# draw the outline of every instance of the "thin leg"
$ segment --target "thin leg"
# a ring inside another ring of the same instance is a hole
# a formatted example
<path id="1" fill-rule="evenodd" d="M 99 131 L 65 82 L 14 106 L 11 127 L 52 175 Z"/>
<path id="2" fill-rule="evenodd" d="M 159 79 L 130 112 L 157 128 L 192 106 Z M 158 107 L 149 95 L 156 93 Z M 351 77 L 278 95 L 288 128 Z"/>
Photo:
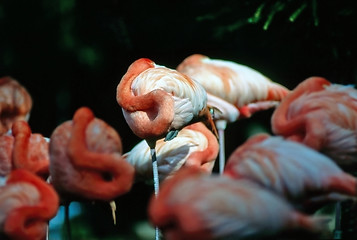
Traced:
<path id="1" fill-rule="evenodd" d="M 151 148 L 152 166 L 153 170 L 154 188 L 154 192 L 156 197 L 158 196 L 159 192 L 159 182 L 158 167 L 157 163 L 156 154 L 155 148 L 153 148 L 152 150 Z M 156 225 L 155 227 L 155 240 L 159 240 L 160 238 L 159 228 Z"/>
<path id="2" fill-rule="evenodd" d="M 156 151 L 155 149 L 156 145 L 156 141 L 152 142 L 151 141 L 147 141 L 148 145 L 149 145 L 150 149 L 152 164 L 153 175 L 154 187 L 154 191 L 155 197 L 157 197 L 159 193 L 159 180 L 158 167 L 156 155 Z M 159 240 L 160 238 L 160 232 L 158 227 L 156 225 L 155 228 L 155 240 Z"/>
<path id="3" fill-rule="evenodd" d="M 71 237 L 71 228 L 70 223 L 69 208 L 70 203 L 67 203 L 64 205 L 65 209 L 65 222 L 68 240 L 69 240 L 73 239 Z"/>
<path id="4" fill-rule="evenodd" d="M 49 236 L 50 226 L 50 222 L 49 220 L 47 225 L 46 232 L 46 240 L 49 240 Z M 50 178 L 49 176 L 46 180 L 46 182 L 50 184 Z M 45 138 L 46 141 L 49 142 L 48 138 Z"/>
<path id="5" fill-rule="evenodd" d="M 156 154 L 155 148 L 151 148 L 150 151 L 151 151 L 152 165 L 153 174 L 154 186 L 154 190 L 155 196 L 158 196 L 159 192 L 159 179 L 158 168 Z"/>
<path id="6" fill-rule="evenodd" d="M 220 149 L 219 152 L 219 174 L 222 174 L 224 170 L 225 166 L 225 137 L 224 132 L 226 128 L 227 122 L 226 120 L 217 120 L 216 122 L 216 126 L 218 130 L 219 140 Z"/>
<path id="7" fill-rule="evenodd" d="M 46 233 L 46 240 L 49 240 L 49 221 L 47 226 Z"/>
<path id="8" fill-rule="evenodd" d="M 342 235 L 341 226 L 341 203 L 340 201 L 336 203 L 335 208 L 335 225 L 334 234 L 333 238 L 336 239 L 341 239 Z"/>

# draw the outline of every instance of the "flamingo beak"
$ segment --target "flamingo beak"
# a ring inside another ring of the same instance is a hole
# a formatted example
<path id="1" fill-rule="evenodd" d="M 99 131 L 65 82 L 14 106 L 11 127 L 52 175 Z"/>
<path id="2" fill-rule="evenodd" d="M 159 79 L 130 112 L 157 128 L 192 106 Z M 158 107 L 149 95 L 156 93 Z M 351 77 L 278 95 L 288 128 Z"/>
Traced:
<path id="1" fill-rule="evenodd" d="M 202 121 L 211 132 L 215 135 L 218 140 L 219 138 L 218 134 L 214 121 L 214 114 L 215 108 L 207 106 L 207 107 L 202 110 L 199 115 L 202 120 Z"/>

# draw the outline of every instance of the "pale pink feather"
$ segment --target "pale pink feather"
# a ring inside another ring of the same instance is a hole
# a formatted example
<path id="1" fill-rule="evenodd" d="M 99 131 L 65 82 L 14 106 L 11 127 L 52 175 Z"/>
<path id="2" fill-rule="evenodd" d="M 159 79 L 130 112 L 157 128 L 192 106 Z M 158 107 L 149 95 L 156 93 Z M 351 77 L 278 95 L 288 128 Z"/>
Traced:
<path id="1" fill-rule="evenodd" d="M 212 171 L 219 149 L 218 141 L 212 132 L 202 123 L 198 122 L 187 126 L 181 130 L 175 138 L 170 141 L 165 141 L 161 139 L 156 142 L 156 155 L 158 166 L 159 177 L 161 181 L 173 175 L 183 166 L 197 166 L 208 172 L 212 172 Z M 147 179 L 152 178 L 152 167 L 150 149 L 145 140 L 144 140 L 139 143 L 131 150 L 124 155 L 127 161 L 135 167 L 136 173 L 139 179 L 142 178 Z"/>
<path id="2" fill-rule="evenodd" d="M 161 229 L 166 240 L 183 240 L 193 239 L 198 240 L 227 239 L 249 239 L 260 238 L 268 236 L 273 236 L 284 231 L 294 230 L 319 231 L 326 222 L 326 218 L 317 218 L 306 215 L 294 210 L 292 206 L 282 198 L 250 181 L 244 180 L 235 180 L 222 175 L 201 174 L 198 169 L 192 168 L 183 168 L 173 178 L 169 179 L 163 183 L 159 196 L 151 199 L 149 206 L 149 215 L 150 221 Z"/>
<path id="3" fill-rule="evenodd" d="M 351 86 L 331 83 L 326 79 L 318 77 L 312 77 L 305 80 L 296 87 L 281 103 L 272 116 L 272 129 L 275 134 L 280 135 L 288 139 L 300 142 L 310 147 L 327 155 L 336 161 L 339 165 L 345 169 L 357 169 L 357 90 Z"/>
<path id="4" fill-rule="evenodd" d="M 194 54 L 184 59 L 185 60 L 177 66 L 177 70 L 189 76 L 202 84 L 208 93 L 221 99 L 235 106 L 240 112 L 240 117 L 250 117 L 254 112 L 270 108 L 275 107 L 278 102 L 282 100 L 289 91 L 288 89 L 281 85 L 272 81 L 261 73 L 247 66 L 231 61 L 216 59 L 212 59 L 206 56 L 199 54 Z M 220 110 L 220 105 L 214 105 L 217 101 L 210 101 L 208 94 L 208 104 Z M 256 103 L 253 105 L 248 105 L 252 103 Z M 229 118 L 225 120 L 230 120 Z"/>
<path id="5" fill-rule="evenodd" d="M 319 203 L 314 200 L 319 199 L 321 205 L 330 201 L 342 200 L 356 197 L 357 181 L 355 177 L 341 170 L 332 159 L 302 144 L 289 140 L 285 140 L 281 137 L 264 134 L 258 134 L 250 138 L 242 145 L 235 150 L 228 159 L 224 174 L 236 179 L 248 179 L 257 183 L 266 188 L 270 189 L 294 203 L 302 206 L 309 207 L 307 203 L 313 201 L 315 205 Z"/>

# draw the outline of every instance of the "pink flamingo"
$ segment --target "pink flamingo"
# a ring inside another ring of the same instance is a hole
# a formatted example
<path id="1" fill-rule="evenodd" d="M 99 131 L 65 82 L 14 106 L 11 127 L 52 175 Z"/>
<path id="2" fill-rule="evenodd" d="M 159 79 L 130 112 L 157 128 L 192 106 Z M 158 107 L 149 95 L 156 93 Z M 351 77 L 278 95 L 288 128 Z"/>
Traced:
<path id="1" fill-rule="evenodd" d="M 123 159 L 121 155 L 122 149 L 121 140 L 117 132 L 103 121 L 95 117 L 90 109 L 86 107 L 81 107 L 75 113 L 72 121 L 67 121 L 58 126 L 53 132 L 50 139 L 50 168 L 51 182 L 58 192 L 63 196 L 67 196 L 71 199 L 83 199 L 108 201 L 112 200 L 118 196 L 127 192 L 131 189 L 134 173 L 133 167 Z"/>
<path id="2" fill-rule="evenodd" d="M 199 54 L 193 54 L 185 59 L 178 65 L 177 70 L 187 75 L 196 80 L 203 85 L 207 92 L 207 104 L 217 110 L 214 114 L 219 135 L 220 143 L 219 172 L 222 173 L 224 168 L 225 162 L 224 133 L 227 123 L 236 121 L 239 118 L 247 118 L 257 111 L 268 109 L 276 106 L 287 94 L 289 90 L 283 86 L 272 81 L 268 78 L 257 71 L 247 66 L 230 61 L 217 59 L 210 59 L 209 57 Z"/>
<path id="3" fill-rule="evenodd" d="M 27 122 L 23 120 L 18 120 L 12 124 L 12 131 L 8 134 L 0 136 L 0 172 L 0 176 L 6 176 L 12 170 L 21 168 L 29 171 L 45 179 L 49 176 L 49 142 L 40 134 L 32 133 L 32 132 Z"/>
<path id="4" fill-rule="evenodd" d="M 41 178 L 30 172 L 24 169 L 11 170 L 5 186 L 0 186 L 0 232 L 11 239 L 16 240 L 42 240 L 46 237 L 46 232 L 49 220 L 55 216 L 59 207 L 59 198 L 55 190 Z"/>
<path id="5" fill-rule="evenodd" d="M 214 124 L 209 109 L 206 105 L 207 97 L 206 92 L 200 84 L 185 75 L 180 73 L 175 70 L 155 64 L 152 60 L 146 58 L 142 58 L 133 62 L 117 86 L 117 102 L 122 108 L 124 116 L 131 130 L 139 137 L 146 140 L 151 150 L 153 172 L 154 178 L 154 190 L 157 195 L 159 191 L 159 184 L 156 155 L 155 149 L 156 141 L 164 137 L 166 141 L 173 139 L 183 127 L 197 121 L 203 121 L 215 132 Z"/>
<path id="6" fill-rule="evenodd" d="M 51 182 L 59 194 L 66 208 L 66 218 L 69 238 L 70 234 L 68 215 L 69 202 L 75 200 L 90 200 L 109 201 L 112 209 L 113 219 L 115 224 L 115 210 L 116 208 L 114 199 L 119 196 L 126 193 L 131 189 L 134 178 L 134 169 L 122 156 L 122 146 L 120 137 L 116 131 L 102 120 L 95 118 L 92 111 L 87 107 L 83 107 L 78 109 L 75 113 L 72 121 L 67 121 L 58 126 L 53 132 L 50 139 L 50 170 Z"/>
<path id="7" fill-rule="evenodd" d="M 235 150 L 228 159 L 224 174 L 235 179 L 247 179 L 257 183 L 264 187 L 272 190 L 276 193 L 292 202 L 297 206 L 302 204 L 303 209 L 320 207 L 327 202 L 344 200 L 354 198 L 357 194 L 357 181 L 355 177 L 343 171 L 328 157 L 302 144 L 293 141 L 285 140 L 281 137 L 275 137 L 264 134 L 258 134 L 250 138 L 242 145 Z"/>
<path id="8" fill-rule="evenodd" d="M 315 217 L 306 215 L 297 211 L 284 199 L 251 181 L 245 180 L 234 180 L 224 175 L 217 175 L 203 174 L 201 170 L 193 168 L 181 168 L 173 177 L 163 182 L 159 196 L 150 200 L 149 205 L 149 218 L 152 223 L 160 227 L 166 240 L 184 240 L 193 239 L 197 240 L 256 239 L 260 237 L 276 236 L 284 231 L 302 230 L 308 232 L 317 232 L 323 229 L 327 221 L 326 217 Z"/>
<path id="9" fill-rule="evenodd" d="M 158 170 L 160 182 L 167 178 L 172 176 L 183 166 L 196 166 L 207 172 L 212 172 L 213 167 L 219 151 L 219 145 L 216 137 L 202 122 L 197 122 L 184 127 L 172 141 L 164 141 L 164 139 L 159 139 L 156 143 Z M 127 161 L 135 167 L 138 177 L 145 178 L 152 177 L 152 173 L 150 149 L 145 140 L 143 140 L 138 144 L 129 152 L 123 155 L 125 156 Z"/>
<path id="10" fill-rule="evenodd" d="M 351 170 L 357 168 L 357 107 L 357 90 L 352 87 L 347 85 L 333 84 L 324 78 L 320 77 L 311 77 L 306 79 L 298 85 L 292 91 L 281 103 L 274 111 L 271 122 L 273 132 L 284 137 L 304 144 L 331 157 L 340 166 L 346 170 Z"/>
<path id="11" fill-rule="evenodd" d="M 8 76 L 0 78 L 0 135 L 7 133 L 11 128 L 15 121 L 20 120 L 28 121 L 32 107 L 32 99 L 29 93 L 24 86 L 14 79 Z"/>
<path id="12" fill-rule="evenodd" d="M 207 100 L 207 95 L 205 90 L 199 83 L 185 75 L 169 68 L 155 64 L 152 60 L 145 58 L 141 58 L 132 63 L 118 85 L 116 98 L 118 103 L 121 107 L 125 118 L 132 131 L 139 137 L 146 140 L 150 148 L 153 173 L 155 195 L 159 194 L 159 178 L 155 146 L 158 139 L 165 137 L 166 141 L 171 140 L 177 136 L 178 132 L 185 126 L 198 121 L 203 121 L 216 135 L 216 130 L 211 116 L 210 109 L 206 106 Z M 157 227 L 155 230 L 155 239 L 160 238 Z"/>

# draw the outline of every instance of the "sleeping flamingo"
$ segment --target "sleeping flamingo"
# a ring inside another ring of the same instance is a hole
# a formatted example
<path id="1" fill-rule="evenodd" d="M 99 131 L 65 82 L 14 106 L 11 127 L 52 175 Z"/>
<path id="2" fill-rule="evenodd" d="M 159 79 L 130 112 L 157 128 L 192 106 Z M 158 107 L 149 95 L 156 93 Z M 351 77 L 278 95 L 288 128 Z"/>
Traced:
<path id="1" fill-rule="evenodd" d="M 215 128 L 209 108 L 206 105 L 207 97 L 205 89 L 198 83 L 185 75 L 180 73 L 175 70 L 156 64 L 151 60 L 146 58 L 141 58 L 132 63 L 118 85 L 116 98 L 118 103 L 121 107 L 125 118 L 132 131 L 139 137 L 146 140 L 151 150 L 153 172 L 154 178 L 154 190 L 157 195 L 159 191 L 159 184 L 155 146 L 158 139 L 165 137 L 166 141 L 174 138 L 183 127 L 191 123 L 199 121 L 203 121 L 215 132 Z"/>
<path id="2" fill-rule="evenodd" d="M 120 137 L 116 131 L 102 120 L 96 118 L 91 110 L 86 107 L 81 107 L 75 113 L 72 121 L 67 121 L 58 126 L 53 132 L 50 139 L 50 168 L 51 182 L 60 195 L 61 199 L 65 205 L 67 214 L 70 201 L 96 200 L 109 202 L 113 212 L 113 218 L 115 224 L 115 198 L 126 193 L 131 189 L 134 178 L 134 169 L 122 156 L 122 145 Z"/>
<path id="3" fill-rule="evenodd" d="M 207 105 L 211 106 L 213 109 L 217 109 L 214 114 L 219 135 L 220 143 L 219 172 L 222 173 L 224 168 L 225 162 L 224 133 L 227 123 L 236 121 L 239 118 L 247 118 L 257 111 L 268 109 L 274 107 L 285 97 L 289 90 L 280 84 L 276 83 L 257 71 L 247 66 L 230 61 L 217 59 L 212 59 L 206 56 L 199 54 L 193 54 L 185 59 L 177 66 L 177 70 L 187 75 L 196 80 L 203 85 L 207 92 Z"/>
<path id="4" fill-rule="evenodd" d="M 313 211 L 327 203 L 334 201 L 335 202 L 348 199 L 354 199 L 357 194 L 357 179 L 351 175 L 341 170 L 335 162 L 326 156 L 302 144 L 292 141 L 286 140 L 281 137 L 264 134 L 259 134 L 251 137 L 242 145 L 235 150 L 228 159 L 224 174 L 235 179 L 247 179 L 259 184 L 265 188 L 270 189 L 279 195 L 285 198 L 304 211 Z"/>
<path id="5" fill-rule="evenodd" d="M 0 135 L 7 133 L 11 128 L 15 121 L 20 120 L 28 121 L 32 107 L 32 99 L 29 93 L 24 86 L 23 86 L 16 80 L 8 76 L 0 78 Z"/>
<path id="6" fill-rule="evenodd" d="M 27 122 L 23 120 L 18 120 L 12 124 L 12 131 L 5 135 L 0 135 L 0 176 L 6 176 L 12 170 L 22 168 L 20 169 L 25 169 L 45 179 L 49 176 L 49 142 L 40 134 L 32 132 Z"/>
<path id="7" fill-rule="evenodd" d="M 327 221 L 326 217 L 309 216 L 296 210 L 284 199 L 249 180 L 234 180 L 224 175 L 212 174 L 202 174 L 202 171 L 196 168 L 182 168 L 171 178 L 163 182 L 159 196 L 150 200 L 148 209 L 150 222 L 161 228 L 166 240 L 186 240 L 190 239 L 203 240 L 256 239 L 275 236 L 281 233 L 296 230 L 310 232 L 318 232 L 324 228 Z"/>
<path id="8" fill-rule="evenodd" d="M 115 130 L 100 119 L 95 118 L 92 111 L 86 107 L 81 107 L 75 113 L 72 121 L 67 121 L 58 126 L 53 132 L 50 139 L 50 168 L 51 182 L 56 189 L 62 196 L 66 196 L 71 199 L 84 200 L 84 199 L 109 201 L 129 191 L 132 185 L 134 173 L 134 168 L 127 162 L 123 158 L 121 154 L 122 150 L 121 139 Z"/>
<path id="9" fill-rule="evenodd" d="M 219 151 L 219 145 L 216 137 L 202 122 L 197 122 L 184 127 L 175 138 L 170 141 L 158 140 L 156 144 L 158 170 L 160 182 L 176 173 L 182 166 L 196 166 L 209 173 L 212 172 L 213 167 Z M 126 160 L 134 166 L 138 177 L 146 179 L 152 177 L 152 173 L 150 149 L 144 139 L 129 152 L 125 154 Z"/>
<path id="10" fill-rule="evenodd" d="M 272 130 L 275 134 L 280 135 L 288 139 L 300 142 L 310 147 L 327 155 L 335 161 L 341 167 L 345 170 L 350 171 L 357 168 L 357 90 L 348 85 L 333 84 L 324 78 L 320 77 L 309 77 L 295 87 L 274 111 L 271 120 Z"/>
<path id="11" fill-rule="evenodd" d="M 42 240 L 46 237 L 46 232 L 49 220 L 55 216 L 59 207 L 59 198 L 55 190 L 46 182 L 43 179 L 28 171 L 23 169 L 12 170 L 10 173 L 5 186 L 0 186 L 0 238 L 2 234 L 10 239 L 17 240 Z"/>

